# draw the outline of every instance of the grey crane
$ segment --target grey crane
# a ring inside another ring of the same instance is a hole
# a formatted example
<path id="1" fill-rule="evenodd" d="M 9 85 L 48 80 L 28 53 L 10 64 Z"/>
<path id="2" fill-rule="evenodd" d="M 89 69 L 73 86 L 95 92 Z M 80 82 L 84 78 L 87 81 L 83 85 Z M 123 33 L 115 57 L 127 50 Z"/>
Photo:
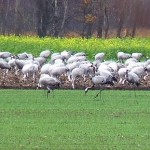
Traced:
<path id="1" fill-rule="evenodd" d="M 23 53 L 21 53 L 17 55 L 18 60 L 19 59 L 23 59 L 23 60 L 28 58 L 28 54 L 25 52 Z"/>
<path id="2" fill-rule="evenodd" d="M 118 61 L 122 62 L 123 64 L 123 61 L 129 58 L 131 58 L 131 54 L 126 53 L 122 52 L 118 52 L 117 55 Z"/>
<path id="3" fill-rule="evenodd" d="M 38 73 L 39 67 L 38 65 L 33 62 L 35 61 L 28 63 L 23 66 L 22 71 L 22 72 L 24 76 L 23 75 L 24 82 L 28 77 L 32 76 L 34 82 L 36 80 L 35 75 Z"/>
<path id="4" fill-rule="evenodd" d="M 9 69 L 10 71 L 11 67 L 8 63 L 4 61 L 0 61 L 0 69 L 4 70 L 4 75 L 3 76 L 7 74 L 8 72 Z"/>
<path id="5" fill-rule="evenodd" d="M 9 52 L 0 52 L 0 58 L 6 59 L 7 58 L 12 56 L 13 55 Z"/>
<path id="6" fill-rule="evenodd" d="M 49 67 L 52 65 L 48 63 L 44 64 L 40 69 L 40 74 L 49 74 Z"/>
<path id="7" fill-rule="evenodd" d="M 22 71 L 23 66 L 26 64 L 25 60 L 23 60 L 15 59 L 16 69 L 15 74 L 17 75 L 18 74 L 21 69 Z"/>
<path id="8" fill-rule="evenodd" d="M 51 77 L 47 74 L 42 74 L 40 78 L 38 83 L 37 88 L 43 88 L 48 90 L 47 93 L 47 97 L 48 99 L 48 95 L 51 91 L 51 89 L 53 93 L 53 90 L 59 88 L 61 83 L 59 80 L 53 77 Z"/>
<path id="9" fill-rule="evenodd" d="M 35 60 L 33 61 L 38 61 L 40 65 L 41 66 L 45 64 L 47 60 L 45 57 L 37 57 L 33 59 Z"/>
<path id="10" fill-rule="evenodd" d="M 98 61 L 103 62 L 104 61 L 105 53 L 101 52 L 102 53 L 97 53 L 95 56 L 95 60 L 100 60 Z"/>
<path id="11" fill-rule="evenodd" d="M 80 56 L 85 56 L 87 55 L 83 52 L 79 52 L 73 55 L 77 57 Z"/>
<path id="12" fill-rule="evenodd" d="M 74 89 L 75 87 L 75 79 L 78 77 L 83 77 L 83 78 L 85 82 L 85 70 L 82 68 L 76 67 L 78 68 L 74 68 L 71 73 L 70 75 L 71 75 L 72 88 Z"/>
<path id="13" fill-rule="evenodd" d="M 62 57 L 63 56 L 66 61 L 71 57 L 71 51 L 67 51 L 65 50 L 61 52 Z"/>
<path id="14" fill-rule="evenodd" d="M 76 68 L 75 68 L 71 71 L 69 79 L 71 76 L 72 87 L 74 90 L 75 86 L 75 81 L 77 77 L 82 77 L 85 83 L 85 81 L 87 76 L 92 76 L 92 73 L 94 76 L 95 72 L 93 70 L 93 73 L 91 69 L 93 69 L 94 68 L 92 64 L 90 63 L 86 63 L 88 64 L 80 64 L 80 66 Z"/>
<path id="15" fill-rule="evenodd" d="M 51 51 L 49 50 L 45 50 L 40 53 L 40 57 L 48 58 L 51 54 Z"/>
<path id="16" fill-rule="evenodd" d="M 139 86 L 140 84 L 140 79 L 136 73 L 130 71 L 130 73 L 127 69 L 126 75 L 126 79 L 128 82 L 128 83 L 133 85 L 134 86 L 134 90 L 135 96 L 136 98 L 136 95 L 135 88 Z"/>
<path id="17" fill-rule="evenodd" d="M 91 78 L 93 85 L 91 87 L 87 87 L 85 90 L 85 96 L 87 94 L 88 90 L 94 87 L 94 86 L 98 86 L 100 91 L 96 94 L 95 98 L 98 97 L 99 93 L 100 95 L 100 100 L 101 98 L 101 93 L 103 89 L 101 88 L 102 86 L 107 84 L 113 86 L 114 85 L 113 78 L 111 78 L 108 80 L 109 79 L 104 76 L 95 76 Z"/>
<path id="18" fill-rule="evenodd" d="M 132 58 L 134 58 L 138 60 L 139 61 L 143 55 L 142 53 L 132 53 Z"/>
<path id="19" fill-rule="evenodd" d="M 119 82 L 117 83 L 121 84 L 124 84 L 126 80 L 126 76 L 127 68 L 121 68 L 118 70 Z"/>
<path id="20" fill-rule="evenodd" d="M 60 78 L 62 76 L 66 76 L 68 71 L 70 70 L 65 66 L 59 66 L 54 68 L 53 68 L 50 73 L 51 76 L 53 77 Z"/>
<path id="21" fill-rule="evenodd" d="M 133 72 L 138 75 L 139 78 L 142 78 L 146 76 L 146 71 L 147 69 L 142 66 L 136 66 L 138 67 L 134 67 L 130 72 Z"/>

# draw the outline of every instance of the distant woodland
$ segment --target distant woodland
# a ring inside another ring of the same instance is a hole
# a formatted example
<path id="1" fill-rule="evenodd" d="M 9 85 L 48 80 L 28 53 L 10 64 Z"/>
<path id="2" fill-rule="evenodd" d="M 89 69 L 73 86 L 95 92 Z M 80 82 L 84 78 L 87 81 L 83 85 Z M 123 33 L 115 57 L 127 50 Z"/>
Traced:
<path id="1" fill-rule="evenodd" d="M 49 36 L 54 37 L 78 37 L 89 38 L 93 37 L 102 38 L 116 37 L 121 38 L 125 37 L 148 36 L 148 31 L 150 31 L 150 0 L 0 0 L 0 35 L 8 35 L 15 34 L 16 36 L 25 35 L 35 35 L 41 37 Z"/>

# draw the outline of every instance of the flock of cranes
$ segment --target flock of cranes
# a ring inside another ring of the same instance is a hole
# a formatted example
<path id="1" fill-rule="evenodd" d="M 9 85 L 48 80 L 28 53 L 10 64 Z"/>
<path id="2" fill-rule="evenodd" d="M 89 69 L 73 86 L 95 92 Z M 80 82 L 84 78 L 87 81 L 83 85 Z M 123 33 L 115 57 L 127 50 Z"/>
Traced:
<path id="1" fill-rule="evenodd" d="M 88 60 L 87 55 L 83 52 L 74 53 L 65 50 L 57 53 L 53 53 L 49 50 L 45 50 L 40 53 L 38 57 L 36 57 L 32 54 L 26 53 L 26 52 L 15 55 L 9 52 L 0 52 L 0 78 L 7 78 L 10 72 L 14 74 L 14 76 L 20 76 L 23 80 L 25 82 L 32 78 L 33 82 L 37 83 L 37 88 L 42 88 L 47 89 L 47 97 L 49 92 L 55 89 L 62 85 L 63 82 L 69 83 L 73 90 L 74 89 L 80 86 L 81 83 L 85 83 L 88 79 L 90 85 L 85 85 L 85 95 L 89 89 L 93 89 L 95 87 L 99 88 L 100 92 L 94 97 L 96 97 L 100 94 L 104 86 L 111 86 L 118 85 L 122 86 L 125 84 L 129 84 L 133 85 L 134 89 L 140 85 L 143 79 L 148 83 L 148 78 L 150 74 L 150 59 L 145 59 L 142 53 L 134 53 L 130 54 L 122 52 L 116 53 L 117 61 L 111 60 L 105 60 L 105 53 L 101 52 L 95 55 L 93 60 Z"/>

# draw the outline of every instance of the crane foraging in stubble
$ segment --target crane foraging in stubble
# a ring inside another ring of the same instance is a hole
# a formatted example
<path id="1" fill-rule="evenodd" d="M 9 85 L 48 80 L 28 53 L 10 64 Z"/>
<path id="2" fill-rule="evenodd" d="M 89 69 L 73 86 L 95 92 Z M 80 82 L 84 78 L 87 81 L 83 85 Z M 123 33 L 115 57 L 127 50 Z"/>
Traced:
<path id="1" fill-rule="evenodd" d="M 136 95 L 135 88 L 139 86 L 140 84 L 140 79 L 136 73 L 130 71 L 130 73 L 127 69 L 126 75 L 126 79 L 128 82 L 128 83 L 133 85 L 134 86 L 134 90 L 135 96 L 136 98 Z"/>

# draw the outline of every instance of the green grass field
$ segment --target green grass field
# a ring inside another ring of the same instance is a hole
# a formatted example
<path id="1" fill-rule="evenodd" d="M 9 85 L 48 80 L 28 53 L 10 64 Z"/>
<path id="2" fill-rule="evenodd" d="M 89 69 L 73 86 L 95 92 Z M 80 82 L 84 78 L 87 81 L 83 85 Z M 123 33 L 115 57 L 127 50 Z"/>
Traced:
<path id="1" fill-rule="evenodd" d="M 134 91 L 117 91 L 112 90 L 102 91 L 102 100 L 100 97 L 94 98 L 94 97 L 98 91 L 92 90 L 85 96 L 83 90 L 58 90 L 54 91 L 54 97 L 50 96 L 48 99 L 44 94 L 43 90 L 0 90 L 0 150 L 20 150 L 33 149 L 44 150 L 48 149 L 55 150 L 94 150 L 98 149 L 103 150 L 149 150 L 150 146 L 150 91 L 136 91 L 137 97 L 134 96 Z"/>

